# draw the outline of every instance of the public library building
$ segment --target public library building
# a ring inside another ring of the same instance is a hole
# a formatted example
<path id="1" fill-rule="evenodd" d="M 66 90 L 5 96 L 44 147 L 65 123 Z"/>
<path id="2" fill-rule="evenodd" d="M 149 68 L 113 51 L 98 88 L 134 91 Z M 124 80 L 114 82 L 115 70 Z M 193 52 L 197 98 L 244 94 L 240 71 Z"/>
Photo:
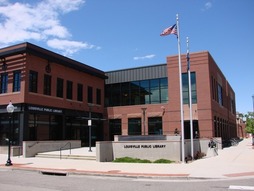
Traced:
<path id="1" fill-rule="evenodd" d="M 163 64 L 105 72 L 29 43 L 20 44 L 0 49 L 0 146 L 7 145 L 6 139 L 8 135 L 10 114 L 5 110 L 10 100 L 15 108 L 11 117 L 12 131 L 12 145 L 22 146 L 22 141 L 75 140 L 81 140 L 82 146 L 88 146 L 88 120 L 92 119 L 92 142 L 94 146 L 96 141 L 112 141 L 115 135 L 171 135 L 177 132 L 181 135 L 178 59 L 178 55 L 167 57 L 167 63 Z M 236 121 L 235 94 L 232 88 L 208 51 L 190 53 L 191 71 L 192 113 L 193 125 L 193 137 L 198 138 L 221 137 L 223 141 L 237 136 Z M 182 54 L 182 84 L 184 119 L 184 129 L 185 139 L 190 139 L 189 93 L 186 57 Z"/>

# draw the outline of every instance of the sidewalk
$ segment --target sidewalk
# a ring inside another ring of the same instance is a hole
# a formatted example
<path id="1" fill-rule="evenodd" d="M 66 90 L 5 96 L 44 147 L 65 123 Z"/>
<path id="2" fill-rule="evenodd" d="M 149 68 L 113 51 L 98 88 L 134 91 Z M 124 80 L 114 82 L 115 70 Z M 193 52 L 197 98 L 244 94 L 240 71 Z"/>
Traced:
<path id="1" fill-rule="evenodd" d="M 0 170 L 8 169 L 31 170 L 54 173 L 74 174 L 83 175 L 121 176 L 128 177 L 147 177 L 186 178 L 186 179 L 193 178 L 200 178 L 204 179 L 209 178 L 214 178 L 216 179 L 221 178 L 250 177 L 254 178 L 254 149 L 251 143 L 251 139 L 245 139 L 239 143 L 239 145 L 219 150 L 219 155 L 214 157 L 200 159 L 187 164 L 183 163 L 167 164 L 148 164 L 124 163 L 102 162 L 97 162 L 93 160 L 79 160 L 67 159 L 33 158 L 13 157 L 11 158 L 13 165 L 8 167 L 5 166 L 7 155 L 0 155 Z M 91 155 L 95 154 L 95 147 L 92 152 Z"/>

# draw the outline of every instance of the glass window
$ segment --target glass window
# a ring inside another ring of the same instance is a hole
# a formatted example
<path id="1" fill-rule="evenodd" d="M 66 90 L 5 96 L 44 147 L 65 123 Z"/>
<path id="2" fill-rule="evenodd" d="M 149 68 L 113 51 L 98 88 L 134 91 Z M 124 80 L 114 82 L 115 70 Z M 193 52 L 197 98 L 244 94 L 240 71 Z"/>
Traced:
<path id="1" fill-rule="evenodd" d="M 77 84 L 77 100 L 79 101 L 83 101 L 83 85 L 81 84 Z"/>
<path id="2" fill-rule="evenodd" d="M 131 101 L 130 99 L 131 103 L 129 104 L 133 105 L 137 105 L 140 104 L 140 82 L 138 81 L 134 82 L 130 82 L 130 95 Z"/>
<path id="3" fill-rule="evenodd" d="M 182 73 L 182 88 L 183 100 L 183 104 L 189 104 L 189 86 L 188 73 L 184 73 L 183 75 Z M 196 76 L 195 72 L 191 72 L 191 89 L 192 103 L 197 103 L 196 85 Z"/>
<path id="4" fill-rule="evenodd" d="M 51 95 L 51 76 L 46 74 L 44 76 L 44 94 L 47 95 Z"/>
<path id="5" fill-rule="evenodd" d="M 237 114 L 236 113 L 235 107 L 236 109 L 235 105 L 235 102 L 232 98 L 231 100 L 231 111 L 233 114 Z"/>
<path id="6" fill-rule="evenodd" d="M 218 89 L 218 101 L 219 105 L 223 106 L 223 94 L 222 87 L 219 83 L 217 87 Z"/>
<path id="7" fill-rule="evenodd" d="M 37 93 L 37 89 L 38 77 L 38 72 L 34 71 L 30 71 L 29 76 L 29 92 L 32 92 Z"/>
<path id="8" fill-rule="evenodd" d="M 114 135 L 120 135 L 122 134 L 121 125 L 121 119 L 110 119 L 109 122 L 110 136 L 110 140 L 113 141 L 114 139 Z"/>
<path id="9" fill-rule="evenodd" d="M 121 86 L 120 86 L 121 84 L 119 83 L 117 84 L 113 84 L 105 87 L 109 87 L 110 88 L 106 88 L 106 90 L 108 93 L 109 96 L 110 94 L 109 99 L 109 106 L 120 106 L 121 104 Z"/>
<path id="10" fill-rule="evenodd" d="M 101 90 L 100 89 L 96 89 L 96 104 L 101 105 Z"/>
<path id="11" fill-rule="evenodd" d="M 20 91 L 21 83 L 21 71 L 14 71 L 13 74 L 13 92 L 17 92 Z"/>
<path id="12" fill-rule="evenodd" d="M 150 102 L 150 85 L 149 80 L 142 80 L 144 81 L 140 81 L 140 96 L 141 102 L 139 103 L 144 104 L 149 104 Z"/>
<path id="13" fill-rule="evenodd" d="M 160 99 L 161 103 L 165 103 L 168 102 L 168 79 L 166 78 L 161 78 L 160 81 Z"/>
<path id="14" fill-rule="evenodd" d="M 128 121 L 128 135 L 141 135 L 141 118 L 129 118 Z"/>
<path id="15" fill-rule="evenodd" d="M 59 97 L 63 98 L 63 90 L 64 80 L 60 78 L 57 78 L 57 92 L 56 93 L 57 97 Z"/>
<path id="16" fill-rule="evenodd" d="M 147 104 L 158 103 L 166 103 L 168 100 L 168 85 L 167 78 L 161 78 L 159 79 L 145 80 L 129 82 L 120 83 L 114 84 L 110 84 L 105 86 L 105 91 L 106 99 L 105 97 L 106 102 L 106 106 L 133 105 Z"/>
<path id="17" fill-rule="evenodd" d="M 88 103 L 93 103 L 93 88 L 90 86 L 88 86 L 88 93 L 87 91 L 88 95 L 87 98 L 88 96 Z"/>
<path id="18" fill-rule="evenodd" d="M 122 104 L 120 105 L 130 105 L 130 85 L 129 87 L 130 83 L 128 82 L 126 83 L 122 83 L 121 86 L 121 94 L 122 92 L 121 100 Z"/>
<path id="19" fill-rule="evenodd" d="M 72 94 L 73 88 L 73 82 L 71 81 L 67 81 L 67 87 L 66 98 L 68 99 L 72 99 L 73 97 L 72 98 L 73 92 Z"/>
<path id="20" fill-rule="evenodd" d="M 0 93 L 2 94 L 3 93 L 7 93 L 8 85 L 8 74 L 7 73 L 3 73 L 2 75 L 1 73 L 1 77 L 0 81 L 1 79 L 0 88 Z"/>
<path id="21" fill-rule="evenodd" d="M 150 80 L 150 95 L 151 101 L 149 102 L 154 103 L 160 103 L 160 92 L 159 79 L 152 79 L 154 80 Z"/>
<path id="22" fill-rule="evenodd" d="M 162 131 L 163 133 L 162 128 L 162 117 L 152 117 L 148 118 L 148 131 L 149 135 L 159 135 L 163 134 Z"/>

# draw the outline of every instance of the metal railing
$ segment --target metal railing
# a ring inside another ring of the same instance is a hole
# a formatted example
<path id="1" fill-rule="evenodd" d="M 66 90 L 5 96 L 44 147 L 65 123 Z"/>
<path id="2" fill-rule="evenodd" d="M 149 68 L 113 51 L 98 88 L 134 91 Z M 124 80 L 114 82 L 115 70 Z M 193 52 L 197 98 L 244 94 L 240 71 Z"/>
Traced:
<path id="1" fill-rule="evenodd" d="M 62 149 L 66 147 L 68 144 L 69 146 L 70 154 L 71 156 L 71 142 L 67 142 L 64 146 L 60 148 L 60 159 L 62 159 Z"/>
<path id="2" fill-rule="evenodd" d="M 31 145 L 28 146 L 28 148 L 31 148 L 40 142 L 37 141 L 35 142 Z"/>

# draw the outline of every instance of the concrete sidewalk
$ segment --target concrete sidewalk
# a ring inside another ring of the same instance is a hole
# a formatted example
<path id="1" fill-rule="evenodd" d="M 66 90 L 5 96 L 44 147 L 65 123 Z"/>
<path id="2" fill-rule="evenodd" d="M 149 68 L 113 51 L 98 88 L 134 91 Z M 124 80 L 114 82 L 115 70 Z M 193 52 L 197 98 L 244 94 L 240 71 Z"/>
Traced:
<path id="1" fill-rule="evenodd" d="M 128 163 L 98 162 L 91 160 L 82 160 L 49 158 L 33 158 L 13 157 L 11 158 L 13 166 L 6 167 L 5 164 L 7 159 L 7 155 L 0 155 L 0 169 L 9 169 L 32 170 L 53 173 L 64 173 L 68 174 L 93 175 L 135 177 L 148 177 L 187 178 L 185 179 L 194 178 L 216 178 L 214 179 L 222 178 L 249 177 L 254 178 L 254 149 L 251 143 L 251 139 L 245 139 L 239 143 L 239 145 L 219 150 L 219 155 L 214 157 L 200 159 L 187 164 L 183 163 L 165 164 L 144 164 Z M 79 154 L 76 152 L 88 152 L 83 150 L 72 151 L 72 154 Z M 92 148 L 93 152 L 89 152 L 91 156 L 96 154 L 95 148 Z"/>

